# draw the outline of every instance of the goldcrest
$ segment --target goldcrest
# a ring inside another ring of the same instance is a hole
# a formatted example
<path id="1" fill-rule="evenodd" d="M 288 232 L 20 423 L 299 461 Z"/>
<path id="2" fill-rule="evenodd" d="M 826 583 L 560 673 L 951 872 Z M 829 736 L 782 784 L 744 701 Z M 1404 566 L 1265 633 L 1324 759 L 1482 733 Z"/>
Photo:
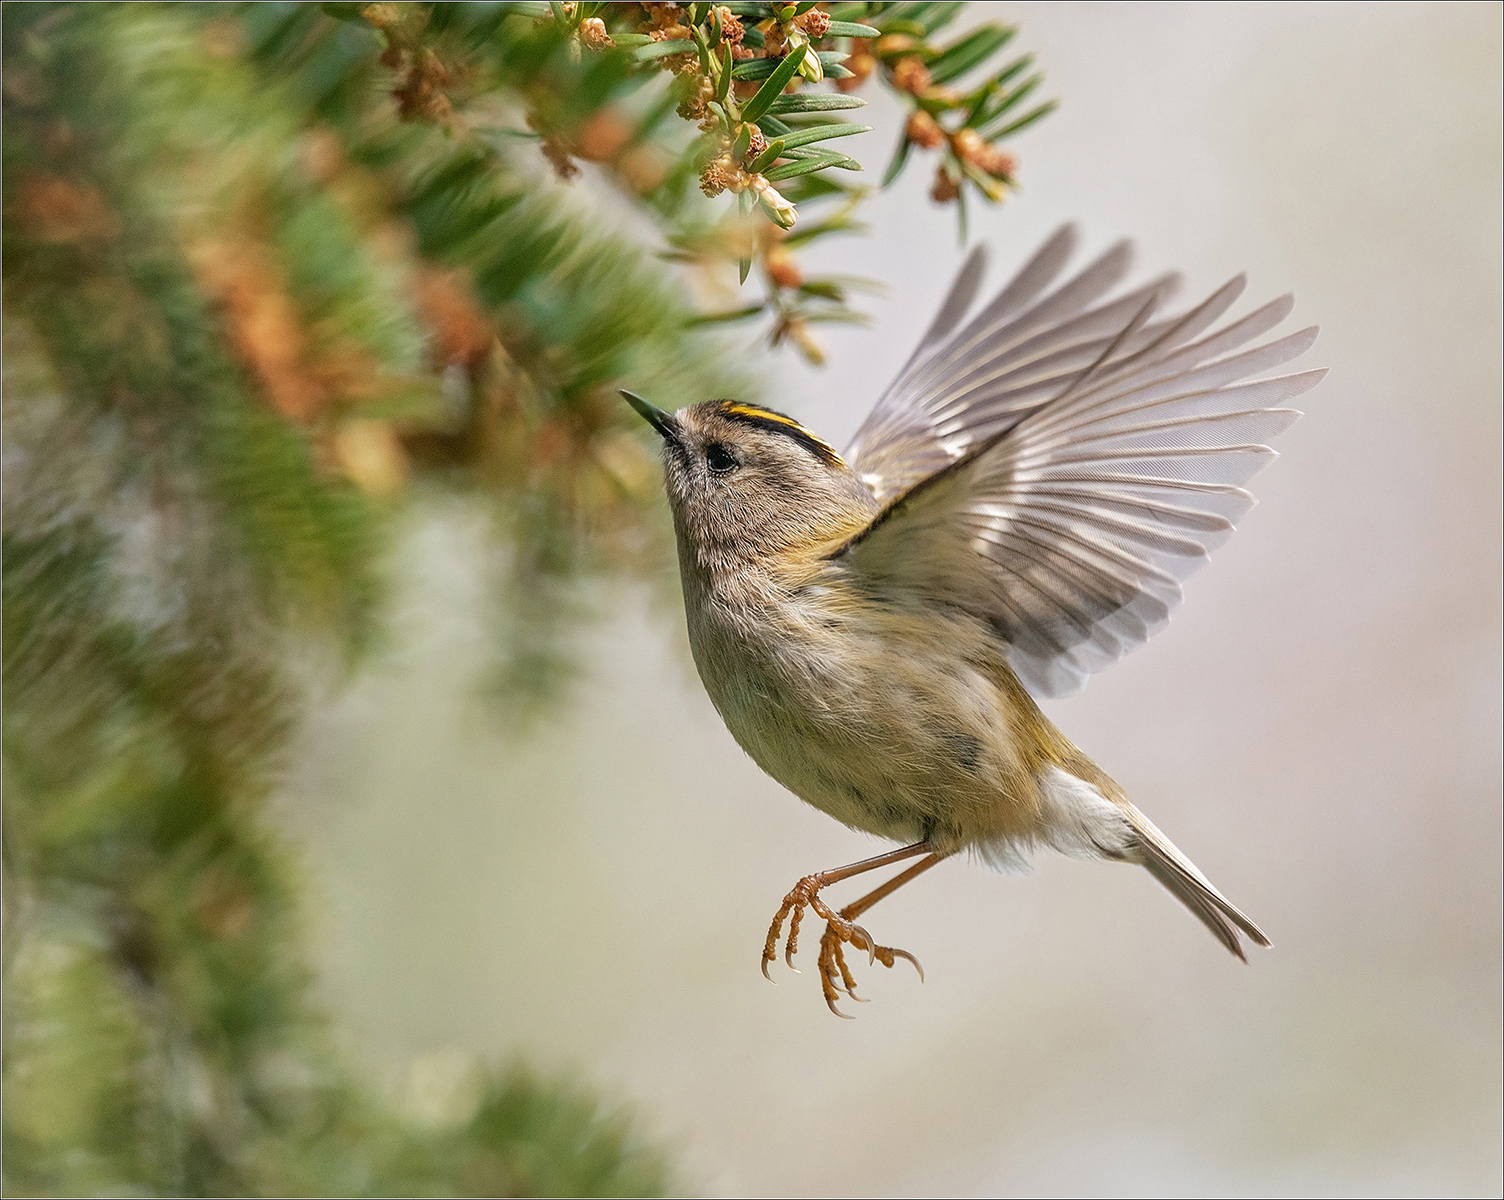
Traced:
<path id="1" fill-rule="evenodd" d="M 855 919 L 894 889 L 963 849 L 1000 868 L 1022 867 L 1036 848 L 1143 866 L 1241 959 L 1241 935 L 1264 947 L 1270 942 L 1040 710 L 1035 698 L 1068 695 L 1165 625 L 1187 579 L 1255 501 L 1242 486 L 1274 457 L 1266 443 L 1300 416 L 1284 405 L 1322 379 L 1322 370 L 1254 379 L 1305 352 L 1317 337 L 1315 327 L 1243 350 L 1286 318 L 1294 303 L 1288 295 L 1210 333 L 1245 288 L 1241 275 L 1186 313 L 1157 315 L 1179 280 L 1167 275 L 1116 299 L 1106 299 L 1130 268 L 1131 247 L 1121 242 L 1070 279 L 1058 282 L 1077 238 L 1070 226 L 1056 233 L 1001 291 L 964 324 L 983 272 L 983 251 L 971 254 L 929 330 L 843 454 L 786 414 L 726 399 L 668 413 L 627 392 L 624 396 L 661 436 L 693 657 L 709 695 L 737 742 L 765 771 L 805 801 L 849 826 L 901 844 L 898 850 L 804 878 L 787 894 L 763 945 L 765 975 L 787 917 L 786 960 L 791 963 L 806 908 L 825 922 L 818 961 L 824 998 L 834 1013 L 842 990 L 856 999 L 845 944 L 889 965 L 912 954 L 879 944 Z M 819 894 L 829 884 L 906 860 L 918 861 L 838 913 Z"/>

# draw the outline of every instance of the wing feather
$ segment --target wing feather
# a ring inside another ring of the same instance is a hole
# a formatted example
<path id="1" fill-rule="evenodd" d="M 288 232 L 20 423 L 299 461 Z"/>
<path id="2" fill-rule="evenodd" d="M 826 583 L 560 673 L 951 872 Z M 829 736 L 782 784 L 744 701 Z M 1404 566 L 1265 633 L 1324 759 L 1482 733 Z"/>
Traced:
<path id="1" fill-rule="evenodd" d="M 1286 404 L 1316 384 L 1324 370 L 1255 378 L 1305 353 L 1316 339 L 1315 327 L 1244 349 L 1289 316 L 1294 300 L 1284 296 L 1214 331 L 1246 287 L 1240 275 L 1180 316 L 1150 319 L 1178 283 L 1173 275 L 1104 301 L 1128 270 L 1131 249 L 1121 242 L 1062 284 L 1054 286 L 1077 239 L 1070 226 L 1058 232 L 996 297 L 963 326 L 964 312 L 978 290 L 982 259 L 974 253 L 914 355 L 858 433 L 846 457 L 886 504 L 872 524 L 834 554 L 871 595 L 957 606 L 990 623 L 1010 648 L 1010 661 L 1026 685 L 1041 696 L 1065 695 L 1162 628 L 1182 596 L 1181 585 L 1227 537 L 1254 500 L 1243 485 L 1275 456 L 1266 443 L 1299 418 Z"/>
<path id="2" fill-rule="evenodd" d="M 957 377 L 929 400 L 929 407 L 938 422 L 964 417 L 969 425 L 1031 407 L 1032 393 L 1053 395 L 1070 377 L 1095 360 L 1143 305 L 1173 285 L 1172 276 L 1138 290 L 1109 305 L 1102 306 L 1008 348 L 1007 353 L 987 360 Z M 1152 329 L 1140 333 L 1140 341 L 1155 334 Z"/>

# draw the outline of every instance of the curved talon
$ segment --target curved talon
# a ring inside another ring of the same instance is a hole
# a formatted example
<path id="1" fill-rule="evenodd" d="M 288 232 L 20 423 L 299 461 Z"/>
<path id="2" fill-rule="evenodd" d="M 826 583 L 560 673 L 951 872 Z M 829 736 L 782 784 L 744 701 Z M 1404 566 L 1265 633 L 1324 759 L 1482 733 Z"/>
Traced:
<path id="1" fill-rule="evenodd" d="M 811 910 L 827 924 L 819 942 L 817 971 L 826 1003 L 832 1014 L 848 1021 L 855 1017 L 841 1010 L 837 1003 L 842 992 L 856 1003 L 866 1004 L 871 1001 L 855 992 L 856 982 L 843 955 L 846 943 L 867 951 L 869 966 L 879 962 L 890 970 L 898 957 L 910 961 L 922 982 L 925 978 L 922 965 L 912 953 L 878 944 L 869 931 L 852 919 L 893 888 L 895 881 L 837 913 L 819 896 L 823 887 L 848 873 L 843 871 L 805 877 L 787 894 L 770 927 L 764 947 L 761 971 L 768 982 L 776 982 L 768 969 L 777 958 L 777 945 L 786 918 L 788 922 L 783 958 L 790 971 L 800 973 L 794 963 L 802 921 L 807 910 Z M 941 857 L 932 854 L 924 863 L 895 879 L 902 882 Z"/>
<path id="2" fill-rule="evenodd" d="M 862 926 L 851 924 L 851 930 L 853 935 L 859 934 L 864 941 L 869 952 L 869 967 L 876 960 L 877 944 L 870 934 Z M 856 941 L 855 935 L 851 940 L 858 949 L 862 948 Z"/>
<path id="3" fill-rule="evenodd" d="M 839 987 L 855 1000 L 866 1002 L 854 992 L 855 982 L 845 962 L 841 944 L 833 929 L 828 928 L 821 940 L 821 964 L 823 976 L 834 985 Z"/>
<path id="4" fill-rule="evenodd" d="M 835 965 L 840 967 L 843 978 L 838 980 L 834 970 L 827 970 L 827 976 L 834 985 L 846 993 L 851 1000 L 860 1003 L 869 1003 L 870 999 L 859 996 L 854 989 L 854 982 L 847 982 L 850 973 L 845 970 L 844 960 L 839 953 L 839 944 L 837 943 L 836 952 L 832 955 Z"/>

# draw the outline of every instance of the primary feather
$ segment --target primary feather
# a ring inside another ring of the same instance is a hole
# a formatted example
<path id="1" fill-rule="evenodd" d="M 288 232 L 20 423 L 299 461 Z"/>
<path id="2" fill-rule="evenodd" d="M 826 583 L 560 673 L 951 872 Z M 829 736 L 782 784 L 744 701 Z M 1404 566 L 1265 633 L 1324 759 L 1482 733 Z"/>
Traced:
<path id="1" fill-rule="evenodd" d="M 1069 227 L 1060 231 L 972 321 L 957 330 L 981 277 L 981 251 L 974 252 L 922 343 L 857 434 L 845 458 L 886 505 L 874 521 L 839 551 L 851 573 L 874 595 L 952 605 L 988 622 L 1007 645 L 1010 666 L 1036 696 L 1065 696 L 1161 628 L 1181 598 L 1181 585 L 1254 502 L 1242 486 L 1274 456 L 1266 443 L 1300 416 L 1284 405 L 1320 380 L 1321 370 L 1243 382 L 1301 355 L 1316 340 L 1314 327 L 1240 353 L 1232 353 L 1283 321 L 1293 304 L 1286 296 L 1208 335 L 1244 288 L 1241 276 L 1180 317 L 1149 319 L 1174 284 L 1169 276 L 1116 300 L 1099 303 L 1129 269 L 1130 249 L 1123 242 L 1051 292 L 1076 238 Z"/>

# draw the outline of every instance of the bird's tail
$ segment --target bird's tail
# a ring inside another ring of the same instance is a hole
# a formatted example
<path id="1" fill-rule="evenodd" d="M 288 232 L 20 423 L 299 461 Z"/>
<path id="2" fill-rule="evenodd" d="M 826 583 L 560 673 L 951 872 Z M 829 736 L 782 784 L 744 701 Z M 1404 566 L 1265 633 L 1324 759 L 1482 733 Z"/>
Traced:
<path id="1" fill-rule="evenodd" d="M 1195 866 L 1153 823 L 1131 804 L 1126 804 L 1127 816 L 1134 833 L 1134 845 L 1128 855 L 1141 862 L 1154 878 L 1179 900 L 1240 960 L 1247 961 L 1238 934 L 1240 930 L 1259 946 L 1268 947 L 1271 943 L 1267 936 L 1243 913 L 1226 899 Z"/>

